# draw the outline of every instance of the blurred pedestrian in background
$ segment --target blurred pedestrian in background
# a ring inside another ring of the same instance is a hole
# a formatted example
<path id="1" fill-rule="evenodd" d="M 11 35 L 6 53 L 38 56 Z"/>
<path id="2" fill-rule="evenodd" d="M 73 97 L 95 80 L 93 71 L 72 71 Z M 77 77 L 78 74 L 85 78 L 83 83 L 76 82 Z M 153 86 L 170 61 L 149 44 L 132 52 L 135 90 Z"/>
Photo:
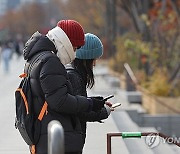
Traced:
<path id="1" fill-rule="evenodd" d="M 1 60 L 2 48 L 2 43 L 0 41 L 0 62 L 1 64 Z"/>
<path id="2" fill-rule="evenodd" d="M 23 52 L 24 44 L 24 42 L 21 35 L 20 34 L 16 36 L 16 40 L 15 38 L 13 42 L 14 50 L 14 51 L 16 55 L 18 60 L 20 58 Z"/>
<path id="3" fill-rule="evenodd" d="M 10 62 L 12 54 L 12 48 L 11 50 L 9 42 L 5 42 L 4 44 L 3 42 L 2 49 L 1 53 L 2 51 L 2 57 L 1 55 L 3 65 L 4 71 L 6 74 L 9 73 L 10 69 L 9 71 L 10 67 Z"/>

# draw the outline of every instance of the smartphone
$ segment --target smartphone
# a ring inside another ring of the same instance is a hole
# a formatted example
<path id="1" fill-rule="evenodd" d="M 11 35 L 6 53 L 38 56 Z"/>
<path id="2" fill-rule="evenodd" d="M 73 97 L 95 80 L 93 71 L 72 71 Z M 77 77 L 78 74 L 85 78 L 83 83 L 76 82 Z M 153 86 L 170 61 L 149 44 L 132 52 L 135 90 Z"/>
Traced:
<path id="1" fill-rule="evenodd" d="M 106 97 L 102 100 L 106 101 L 111 98 L 115 96 L 114 95 L 110 95 Z"/>
<path id="2" fill-rule="evenodd" d="M 111 108 L 115 108 L 122 105 L 120 104 L 122 103 L 114 103 L 116 104 L 112 104 Z"/>

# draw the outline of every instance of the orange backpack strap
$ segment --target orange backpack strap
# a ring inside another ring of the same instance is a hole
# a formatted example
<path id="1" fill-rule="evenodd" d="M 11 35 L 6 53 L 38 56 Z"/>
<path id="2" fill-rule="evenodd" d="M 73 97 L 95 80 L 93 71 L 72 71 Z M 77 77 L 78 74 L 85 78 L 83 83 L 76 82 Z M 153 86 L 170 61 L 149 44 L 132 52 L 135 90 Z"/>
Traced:
<path id="1" fill-rule="evenodd" d="M 30 150 L 31 154 L 35 154 L 36 153 L 35 149 L 35 145 L 32 145 L 30 148 Z"/>
<path id="2" fill-rule="evenodd" d="M 23 88 L 19 88 L 15 91 L 19 91 L 24 101 L 26 109 L 27 114 L 29 114 L 29 112 L 28 103 L 25 95 L 22 89 Z"/>
<path id="3" fill-rule="evenodd" d="M 38 117 L 39 120 L 41 121 L 46 111 L 47 114 L 47 107 L 48 105 L 46 101 L 45 101 L 43 106 Z"/>
<path id="4" fill-rule="evenodd" d="M 43 106 L 38 117 L 39 120 L 41 121 L 46 111 L 47 114 L 47 107 L 48 105 L 46 101 L 45 101 Z M 30 148 L 30 150 L 31 154 L 36 154 L 36 150 L 35 145 L 32 145 Z"/>

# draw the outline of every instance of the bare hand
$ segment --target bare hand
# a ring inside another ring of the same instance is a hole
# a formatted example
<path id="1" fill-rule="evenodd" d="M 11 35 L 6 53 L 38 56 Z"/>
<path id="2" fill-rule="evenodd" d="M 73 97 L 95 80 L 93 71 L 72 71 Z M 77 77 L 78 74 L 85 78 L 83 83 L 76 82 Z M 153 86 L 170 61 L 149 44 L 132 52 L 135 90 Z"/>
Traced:
<path id="1" fill-rule="evenodd" d="M 114 108 L 112 108 L 112 103 L 110 102 L 105 102 L 106 105 L 109 106 L 111 111 L 114 111 Z"/>
<path id="2" fill-rule="evenodd" d="M 112 106 L 112 103 L 110 102 L 105 102 L 106 105 L 110 107 Z"/>

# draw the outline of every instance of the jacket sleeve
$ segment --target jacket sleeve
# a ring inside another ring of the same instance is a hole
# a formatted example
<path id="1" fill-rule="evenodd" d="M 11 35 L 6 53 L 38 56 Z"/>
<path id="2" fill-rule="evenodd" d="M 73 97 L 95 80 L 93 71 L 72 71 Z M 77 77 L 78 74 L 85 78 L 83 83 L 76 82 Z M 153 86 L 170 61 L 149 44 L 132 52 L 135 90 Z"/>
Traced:
<path id="1" fill-rule="evenodd" d="M 40 83 L 46 100 L 50 109 L 60 113 L 75 114 L 81 112 L 85 112 L 89 111 L 92 105 L 90 101 L 85 97 L 81 96 L 73 96 L 68 93 L 67 84 L 66 71 L 64 66 L 63 66 L 58 58 L 54 56 L 50 58 L 44 63 L 40 72 Z"/>
<path id="2" fill-rule="evenodd" d="M 92 111 L 88 113 L 86 112 L 85 112 L 78 114 L 78 118 L 79 117 L 81 121 L 88 122 L 92 122 L 99 121 L 105 119 L 109 118 L 108 117 L 108 114 L 105 107 L 103 107 L 100 111 L 96 112 Z"/>

